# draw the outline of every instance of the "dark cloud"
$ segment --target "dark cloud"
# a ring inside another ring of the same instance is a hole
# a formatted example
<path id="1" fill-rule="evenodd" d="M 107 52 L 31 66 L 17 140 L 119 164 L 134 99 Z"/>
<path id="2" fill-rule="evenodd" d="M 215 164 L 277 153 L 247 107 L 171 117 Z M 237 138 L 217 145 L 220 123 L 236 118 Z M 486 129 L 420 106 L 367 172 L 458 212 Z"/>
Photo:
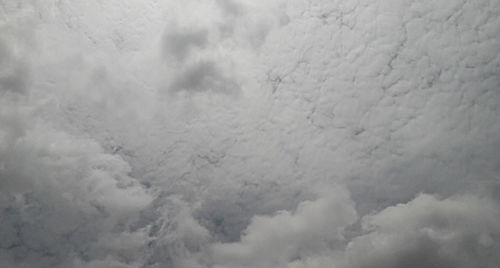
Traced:
<path id="1" fill-rule="evenodd" d="M 239 85 L 234 81 L 219 70 L 214 62 L 207 61 L 203 61 L 190 66 L 177 77 L 173 80 L 168 89 L 170 93 L 177 93 L 182 91 L 196 93 L 209 91 L 229 95 L 239 94 L 240 89 Z"/>
<path id="2" fill-rule="evenodd" d="M 27 65 L 20 56 L 22 55 L 16 55 L 16 53 L 12 50 L 16 49 L 16 45 L 14 42 L 10 42 L 4 38 L 0 38 L 0 91 L 8 91 L 21 94 L 26 93 L 30 82 L 30 76 Z M 8 37 L 9 37 L 9 33 L 5 31 L 0 31 Z"/>
<path id="3" fill-rule="evenodd" d="M 165 48 L 165 53 L 171 55 L 178 60 L 184 60 L 188 56 L 192 49 L 197 48 L 204 48 L 208 43 L 208 30 L 199 30 L 195 31 L 191 30 L 187 30 L 183 32 L 181 31 L 167 32 L 163 39 L 163 44 Z"/>
<path id="4" fill-rule="evenodd" d="M 245 10 L 245 7 L 240 3 L 236 1 L 230 0 L 217 0 L 216 2 L 219 4 L 223 11 L 231 15 L 238 15 L 242 14 Z"/>

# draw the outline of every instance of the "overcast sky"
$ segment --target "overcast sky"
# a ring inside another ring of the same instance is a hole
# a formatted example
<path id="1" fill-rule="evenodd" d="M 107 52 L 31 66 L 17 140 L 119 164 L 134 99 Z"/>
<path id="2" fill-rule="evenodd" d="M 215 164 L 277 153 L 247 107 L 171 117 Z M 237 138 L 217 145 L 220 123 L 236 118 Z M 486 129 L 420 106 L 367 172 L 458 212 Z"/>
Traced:
<path id="1" fill-rule="evenodd" d="M 500 266 L 500 61 L 500 0 L 394 0 L 374 1 L 352 0 L 43 0 L 0 0 L 0 267 L 13 268 L 401 268 L 496 268 Z"/>

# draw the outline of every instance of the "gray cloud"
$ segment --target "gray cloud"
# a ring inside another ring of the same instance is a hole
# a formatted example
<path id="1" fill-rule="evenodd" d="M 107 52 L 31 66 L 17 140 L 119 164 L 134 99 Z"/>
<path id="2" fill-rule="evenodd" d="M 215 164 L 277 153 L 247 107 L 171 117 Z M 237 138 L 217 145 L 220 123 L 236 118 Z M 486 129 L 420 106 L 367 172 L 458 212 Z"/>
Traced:
<path id="1" fill-rule="evenodd" d="M 194 214 L 196 219 L 210 232 L 213 237 L 223 242 L 234 242 L 240 240 L 240 235 L 250 223 L 253 215 L 273 215 L 276 211 L 285 210 L 293 210 L 302 202 L 309 199 L 313 199 L 315 195 L 308 189 L 303 189 L 295 185 L 282 185 L 272 182 L 268 183 L 262 183 L 262 185 L 246 183 L 247 187 L 242 186 L 238 192 L 231 188 L 235 186 L 221 186 L 220 192 L 226 194 L 215 194 L 206 198 L 203 203 Z M 272 195 L 267 194 L 261 189 L 267 189 Z"/>
<path id="2" fill-rule="evenodd" d="M 22 55 L 17 55 L 14 51 L 16 44 L 10 40 L 4 40 L 10 36 L 9 32 L 5 30 L 1 31 L 6 36 L 0 39 L 0 91 L 7 91 L 19 93 L 26 93 L 30 80 L 27 64 L 23 62 L 20 56 Z"/>
<path id="3" fill-rule="evenodd" d="M 243 13 L 244 13 L 245 9 L 241 2 L 230 0 L 217 0 L 216 2 L 220 5 L 224 12 L 225 12 L 232 15 L 239 15 Z"/>
<path id="4" fill-rule="evenodd" d="M 215 63 L 206 61 L 208 62 L 200 62 L 188 67 L 186 70 L 173 80 L 169 87 L 169 92 L 174 93 L 182 91 L 191 92 L 195 93 L 208 91 L 230 95 L 238 94 L 240 89 L 238 84 L 230 78 L 226 77 L 223 73 L 220 72 Z"/>
<path id="5" fill-rule="evenodd" d="M 110 247 L 114 248 L 107 255 L 116 250 L 123 252 L 130 249 L 123 243 L 129 243 L 131 247 L 137 246 L 136 242 L 131 242 L 130 239 L 146 239 L 141 230 L 131 228 L 131 224 L 138 215 L 137 213 L 153 200 L 135 180 L 127 175 L 131 169 L 120 157 L 104 153 L 98 144 L 90 140 L 74 137 L 63 132 L 56 131 L 36 120 L 31 122 L 36 126 L 26 126 L 21 135 L 2 120 L 2 136 L 11 138 L 0 143 L 1 152 L 0 159 L 2 165 L 0 170 L 1 214 L 2 224 L 0 230 L 3 238 L 0 247 L 3 254 L 0 263 L 5 266 L 16 267 L 16 263 L 26 266 L 57 267 L 72 258 L 87 260 L 103 256 L 102 251 Z M 107 236 L 122 240 L 120 246 L 122 250 L 105 240 Z M 23 116 L 17 116 L 16 120 L 22 120 Z"/>
<path id="6" fill-rule="evenodd" d="M 165 53 L 171 54 L 175 58 L 179 60 L 184 60 L 188 56 L 190 51 L 196 47 L 201 48 L 205 47 L 208 43 L 208 34 L 207 30 L 201 30 L 193 31 L 189 30 L 188 32 L 184 32 L 180 31 L 176 32 L 170 32 L 165 34 L 164 39 Z"/>
<path id="7" fill-rule="evenodd" d="M 0 3 L 0 267 L 13 267 L 234 268 L 273 267 L 282 268 L 445 267 L 496 267 L 500 261 L 500 181 L 499 36 L 500 6 L 488 1 L 391 1 L 364 3 L 353 1 L 200 1 L 86 1 Z"/>
<path id="8" fill-rule="evenodd" d="M 213 244 L 212 249 L 216 267 L 284 267 L 294 260 L 301 260 L 315 254 L 320 254 L 329 249 L 330 245 L 340 242 L 344 239 L 342 235 L 343 229 L 356 221 L 357 216 L 349 197 L 345 191 L 335 189 L 328 192 L 327 196 L 318 199 L 314 201 L 303 201 L 293 213 L 286 211 L 278 211 L 274 216 L 259 216 L 254 218 L 243 233 L 240 242 L 224 244 Z"/>
<path id="9" fill-rule="evenodd" d="M 496 242 L 500 233 L 500 215 L 498 211 L 498 204 L 486 198 L 479 198 L 472 196 L 458 196 L 443 200 L 427 195 L 420 195 L 409 203 L 387 208 L 375 215 L 363 217 L 363 227 L 371 233 L 355 238 L 347 247 L 347 252 L 351 263 L 349 267 L 453 267 L 487 266 L 500 261 L 495 253 L 500 248 Z"/>
<path id="10" fill-rule="evenodd" d="M 138 218 L 139 212 L 150 204 L 153 198 L 135 179 L 129 176 L 130 166 L 119 156 L 106 153 L 96 141 L 88 138 L 75 136 L 67 132 L 54 128 L 52 124 L 39 117 L 36 109 L 39 104 L 30 103 L 30 96 L 36 92 L 28 86 L 31 78 L 21 74 L 14 74 L 15 83 L 7 83 L 12 76 L 2 80 L 2 90 L 20 92 L 24 94 L 2 94 L 0 100 L 0 232 L 2 238 L 0 242 L 0 267 L 73 267 L 80 263 L 85 266 L 87 262 L 98 263 L 100 259 L 116 258 L 116 267 L 126 267 L 117 263 L 127 262 L 123 254 L 137 255 L 147 237 L 142 229 L 134 228 L 133 224 Z M 11 34 L 10 46 L 15 52 L 5 52 L 2 68 L 7 73 L 17 73 L 17 62 L 29 62 L 21 56 L 31 55 L 22 35 Z"/>
<path id="11" fill-rule="evenodd" d="M 314 201 L 305 201 L 298 206 L 295 212 L 279 211 L 273 216 L 263 216 L 255 217 L 243 233 L 240 242 L 212 245 L 214 267 L 326 267 L 468 267 L 476 265 L 484 266 L 499 261 L 496 255 L 499 245 L 495 242 L 500 234 L 498 204 L 490 199 L 471 196 L 456 196 L 446 199 L 439 199 L 430 195 L 420 195 L 410 202 L 387 208 L 381 211 L 361 218 L 362 230 L 347 244 L 343 234 L 348 234 L 348 227 L 358 220 L 353 203 L 343 190 L 328 190 L 328 197 L 321 197 Z"/>

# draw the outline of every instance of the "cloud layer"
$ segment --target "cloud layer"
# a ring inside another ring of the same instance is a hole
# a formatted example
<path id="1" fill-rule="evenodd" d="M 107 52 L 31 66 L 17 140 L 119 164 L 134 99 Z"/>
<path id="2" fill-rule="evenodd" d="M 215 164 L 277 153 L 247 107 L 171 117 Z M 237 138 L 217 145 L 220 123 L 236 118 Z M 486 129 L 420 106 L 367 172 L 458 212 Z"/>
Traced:
<path id="1" fill-rule="evenodd" d="M 286 268 L 441 267 L 498 267 L 500 247 L 500 37 L 500 5 L 494 1 L 385 1 L 379 4 L 356 1 L 248 1 L 244 0 L 184 1 L 0 1 L 0 238 L 0 267 L 235 268 L 280 267 Z"/>

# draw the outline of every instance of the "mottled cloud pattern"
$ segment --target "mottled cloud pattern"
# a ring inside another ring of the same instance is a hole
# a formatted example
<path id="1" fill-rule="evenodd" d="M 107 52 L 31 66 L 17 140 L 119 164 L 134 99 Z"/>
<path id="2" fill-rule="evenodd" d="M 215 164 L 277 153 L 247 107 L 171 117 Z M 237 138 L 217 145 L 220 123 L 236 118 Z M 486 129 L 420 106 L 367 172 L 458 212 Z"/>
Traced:
<path id="1" fill-rule="evenodd" d="M 391 0 L 380 2 L 344 1 L 254 1 L 244 0 L 94 1 L 0 1 L 0 267 L 103 268 L 305 268 L 496 267 L 500 266 L 500 49 L 500 3 L 488 0 L 468 1 Z"/>

